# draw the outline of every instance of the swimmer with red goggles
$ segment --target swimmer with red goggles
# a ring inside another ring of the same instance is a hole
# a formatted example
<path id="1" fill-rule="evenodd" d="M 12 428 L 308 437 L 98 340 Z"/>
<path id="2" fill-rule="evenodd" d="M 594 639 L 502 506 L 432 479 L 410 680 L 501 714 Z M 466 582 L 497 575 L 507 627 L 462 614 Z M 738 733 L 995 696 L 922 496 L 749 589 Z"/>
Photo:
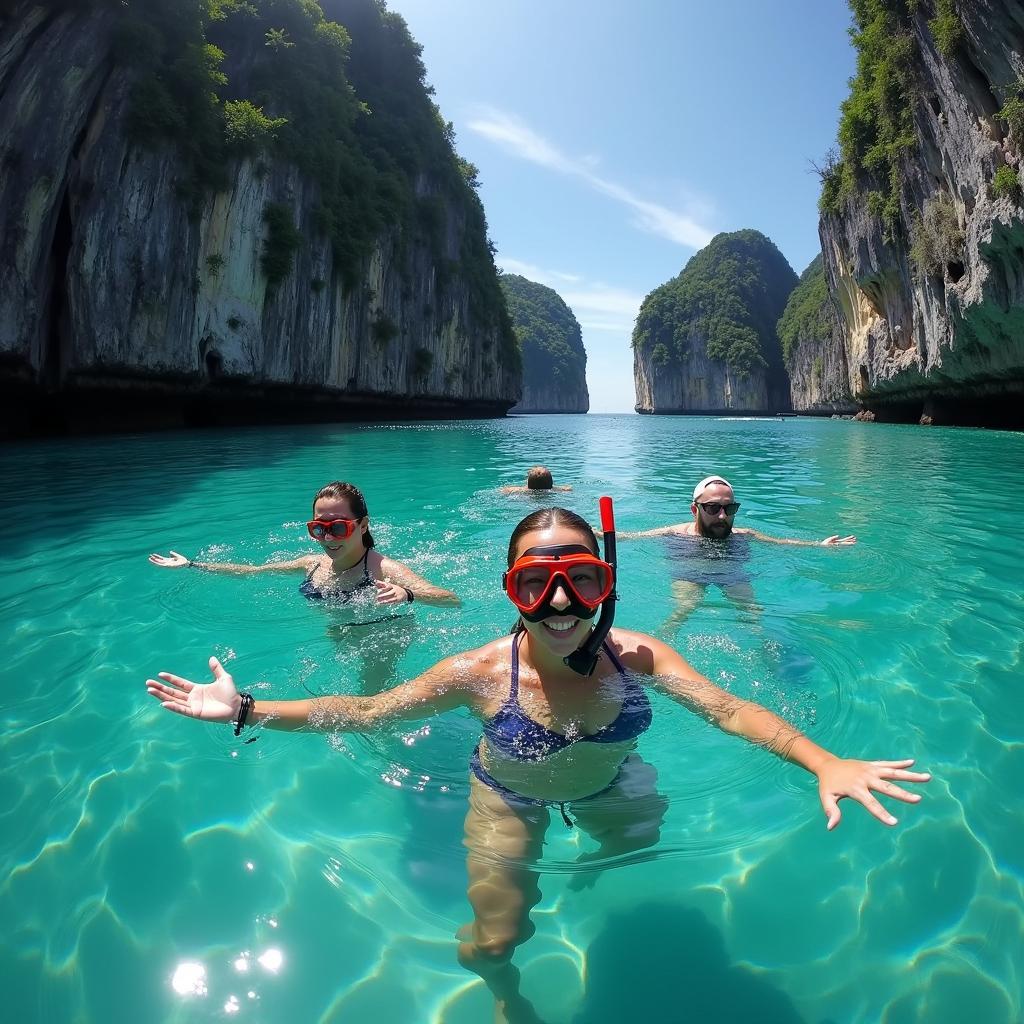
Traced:
<path id="1" fill-rule="evenodd" d="M 616 571 L 615 566 L 615 531 L 613 505 L 611 497 L 601 497 L 600 504 L 605 560 L 582 545 L 555 545 L 534 547 L 525 551 L 502 577 L 502 584 L 506 594 L 526 621 L 539 622 L 551 616 L 571 615 L 584 620 L 592 619 L 600 606 L 602 615 L 582 646 L 564 659 L 567 666 L 584 675 L 592 674 L 602 645 L 614 619 Z M 560 587 L 569 599 L 569 605 L 557 610 L 551 601 Z"/>

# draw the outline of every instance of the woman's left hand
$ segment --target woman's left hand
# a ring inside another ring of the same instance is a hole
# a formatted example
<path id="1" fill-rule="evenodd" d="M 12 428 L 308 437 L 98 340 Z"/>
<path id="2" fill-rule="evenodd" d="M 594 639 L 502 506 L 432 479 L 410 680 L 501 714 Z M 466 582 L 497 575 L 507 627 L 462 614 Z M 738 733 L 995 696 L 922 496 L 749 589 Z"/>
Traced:
<path id="1" fill-rule="evenodd" d="M 409 591 L 404 587 L 387 580 L 374 580 L 377 591 L 377 603 L 383 605 L 403 604 L 409 602 Z"/>
<path id="2" fill-rule="evenodd" d="M 853 798 L 865 806 L 871 814 L 888 826 L 898 822 L 873 795 L 872 791 L 909 803 L 917 803 L 921 798 L 920 794 L 908 792 L 893 781 L 923 783 L 931 779 L 930 773 L 908 771 L 915 759 L 892 761 L 865 761 L 849 759 L 832 758 L 818 771 L 819 795 L 823 809 L 828 817 L 827 829 L 832 830 L 842 818 L 838 803 L 843 798 Z"/>

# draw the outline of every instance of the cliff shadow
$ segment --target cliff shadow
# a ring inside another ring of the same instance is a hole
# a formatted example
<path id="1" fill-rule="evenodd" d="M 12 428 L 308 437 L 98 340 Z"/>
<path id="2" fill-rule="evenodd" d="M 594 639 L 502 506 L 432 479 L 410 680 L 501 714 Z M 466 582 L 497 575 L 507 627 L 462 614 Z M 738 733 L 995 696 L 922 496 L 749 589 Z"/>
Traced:
<path id="1" fill-rule="evenodd" d="M 333 426 L 224 431 L 215 429 L 167 432 L 158 434 L 22 442 L 3 445 L 0 463 L 0 511 L 5 521 L 0 527 L 0 546 L 8 556 L 37 543 L 37 536 L 25 526 L 48 518 L 57 508 L 73 513 L 74 531 L 79 533 L 96 521 L 114 518 L 130 523 L 134 516 L 146 515 L 169 506 L 213 475 L 235 469 L 266 468 L 294 459 L 297 449 L 329 445 L 344 456 L 349 439 Z M 296 481 L 294 501 L 296 519 L 306 514 L 313 490 Z M 332 467 L 325 462 L 323 483 L 330 478 Z"/>
<path id="2" fill-rule="evenodd" d="M 677 903 L 649 903 L 609 916 L 606 928 L 587 949 L 586 987 L 579 1011 L 571 1024 L 618 1024 L 626 1020 L 687 1024 L 807 1024 L 789 997 L 747 968 L 730 962 L 721 935 L 701 912 Z"/>

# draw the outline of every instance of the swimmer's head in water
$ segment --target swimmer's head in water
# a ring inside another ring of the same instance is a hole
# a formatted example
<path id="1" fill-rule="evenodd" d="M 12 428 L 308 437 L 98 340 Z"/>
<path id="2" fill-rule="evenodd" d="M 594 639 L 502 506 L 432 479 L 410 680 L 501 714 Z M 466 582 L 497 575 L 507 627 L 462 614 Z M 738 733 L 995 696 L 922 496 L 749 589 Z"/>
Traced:
<path id="1" fill-rule="evenodd" d="M 355 520 L 359 524 L 365 524 L 366 528 L 362 532 L 362 543 L 365 548 L 374 548 L 374 541 L 368 527 L 368 512 L 363 493 L 354 485 L 348 482 L 334 481 L 322 487 L 314 496 L 312 509 L 314 521 L 326 518 Z M 329 503 L 334 506 L 330 516 L 321 515 L 323 508 L 318 510 L 318 503 Z"/>
<path id="2" fill-rule="evenodd" d="M 740 505 L 735 499 L 732 487 L 724 478 L 717 476 L 704 478 L 694 489 L 691 510 L 695 518 L 695 529 L 699 535 L 715 539 L 724 539 L 731 534 L 735 515 Z"/>
<path id="3" fill-rule="evenodd" d="M 551 473 L 545 466 L 534 466 L 528 471 L 527 478 L 527 487 L 532 490 L 540 490 L 551 489 L 553 486 L 553 478 Z"/>

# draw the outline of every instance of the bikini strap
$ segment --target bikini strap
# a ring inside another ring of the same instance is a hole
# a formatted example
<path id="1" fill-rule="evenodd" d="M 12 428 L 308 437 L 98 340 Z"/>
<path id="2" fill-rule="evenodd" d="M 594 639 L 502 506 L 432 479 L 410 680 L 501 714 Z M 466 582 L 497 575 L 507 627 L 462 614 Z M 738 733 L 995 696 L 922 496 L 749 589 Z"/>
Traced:
<path id="1" fill-rule="evenodd" d="M 607 641 L 601 646 L 620 675 L 627 676 L 628 672 Z"/>
<path id="2" fill-rule="evenodd" d="M 368 566 L 368 557 L 370 549 L 366 548 L 362 562 L 364 573 L 364 578 L 363 582 L 372 582 L 372 578 L 369 573 Z"/>
<path id="3" fill-rule="evenodd" d="M 519 662 L 519 646 L 525 631 L 521 632 L 513 636 L 511 655 L 510 687 L 508 701 L 514 703 L 518 704 Z"/>

